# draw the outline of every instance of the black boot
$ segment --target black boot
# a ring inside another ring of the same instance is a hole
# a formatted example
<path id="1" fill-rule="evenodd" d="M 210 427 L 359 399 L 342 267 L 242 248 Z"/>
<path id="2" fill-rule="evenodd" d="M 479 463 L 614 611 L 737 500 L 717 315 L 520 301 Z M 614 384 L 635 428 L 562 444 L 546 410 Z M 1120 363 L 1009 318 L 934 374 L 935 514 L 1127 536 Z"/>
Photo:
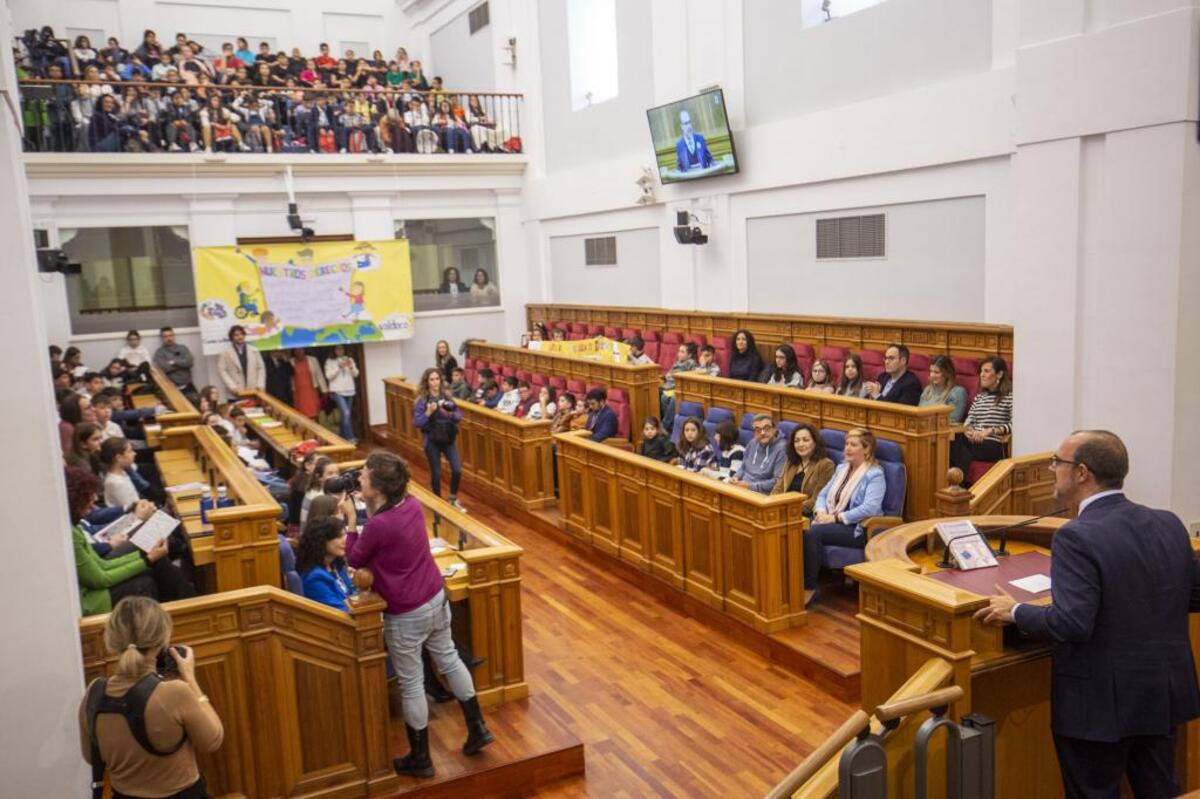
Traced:
<path id="1" fill-rule="evenodd" d="M 406 725 L 407 736 L 410 744 L 410 752 L 402 758 L 397 758 L 393 761 L 394 769 L 398 774 L 419 777 L 434 777 L 434 771 L 429 750 L 429 737 L 428 727 L 418 730 Z"/>
<path id="2" fill-rule="evenodd" d="M 473 696 L 466 701 L 460 700 L 466 722 L 468 737 L 462 748 L 463 753 L 467 755 L 474 755 L 495 740 L 485 724 L 477 696 Z"/>

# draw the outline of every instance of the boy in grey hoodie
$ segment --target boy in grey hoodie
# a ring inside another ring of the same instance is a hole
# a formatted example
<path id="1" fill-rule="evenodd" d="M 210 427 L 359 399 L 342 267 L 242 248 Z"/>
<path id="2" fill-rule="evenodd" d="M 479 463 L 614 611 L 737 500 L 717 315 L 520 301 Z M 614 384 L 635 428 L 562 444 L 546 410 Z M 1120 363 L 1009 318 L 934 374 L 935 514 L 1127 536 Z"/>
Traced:
<path id="1" fill-rule="evenodd" d="M 753 425 L 754 439 L 747 445 L 740 470 L 730 484 L 737 485 L 765 494 L 769 494 L 782 471 L 786 459 L 784 438 L 777 433 L 773 420 L 769 415 L 761 414 L 754 418 Z"/>

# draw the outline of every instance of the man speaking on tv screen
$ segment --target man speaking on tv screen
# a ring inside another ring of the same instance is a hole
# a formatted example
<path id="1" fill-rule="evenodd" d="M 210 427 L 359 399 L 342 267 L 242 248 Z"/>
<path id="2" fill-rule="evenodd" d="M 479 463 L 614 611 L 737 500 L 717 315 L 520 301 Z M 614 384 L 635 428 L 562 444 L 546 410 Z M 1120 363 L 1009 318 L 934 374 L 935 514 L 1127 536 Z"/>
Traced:
<path id="1" fill-rule="evenodd" d="M 695 132 L 689 112 L 685 108 L 679 112 L 682 135 L 677 143 L 677 171 L 681 173 L 694 169 L 704 169 L 713 165 L 714 160 L 702 135 Z"/>

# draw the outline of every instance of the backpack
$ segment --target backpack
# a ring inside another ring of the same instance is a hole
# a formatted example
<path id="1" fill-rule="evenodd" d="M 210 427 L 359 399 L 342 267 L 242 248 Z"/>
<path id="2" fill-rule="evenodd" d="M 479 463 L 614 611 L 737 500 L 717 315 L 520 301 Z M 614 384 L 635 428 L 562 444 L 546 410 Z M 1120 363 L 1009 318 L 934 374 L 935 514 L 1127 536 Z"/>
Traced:
<path id="1" fill-rule="evenodd" d="M 328 129 L 322 129 L 318 135 L 318 148 L 321 153 L 333 153 L 337 152 L 336 141 L 335 136 L 333 131 Z"/>
<path id="2" fill-rule="evenodd" d="M 123 697 L 110 697 L 105 694 L 107 679 L 99 678 L 89 687 L 86 699 L 86 708 L 91 754 L 93 799 L 101 799 L 104 792 L 104 774 L 107 767 L 102 758 L 96 733 L 96 718 L 101 713 L 119 714 L 124 717 L 134 738 L 143 749 L 151 754 L 162 757 L 168 756 L 178 751 L 187 740 L 186 732 L 175 746 L 165 751 L 156 749 L 148 737 L 145 715 L 149 699 L 162 680 L 158 674 L 152 673 L 142 677 Z"/>
<path id="3" fill-rule="evenodd" d="M 348 137 L 348 152 L 353 153 L 362 153 L 367 151 L 366 137 L 362 130 L 357 129 L 350 131 Z"/>

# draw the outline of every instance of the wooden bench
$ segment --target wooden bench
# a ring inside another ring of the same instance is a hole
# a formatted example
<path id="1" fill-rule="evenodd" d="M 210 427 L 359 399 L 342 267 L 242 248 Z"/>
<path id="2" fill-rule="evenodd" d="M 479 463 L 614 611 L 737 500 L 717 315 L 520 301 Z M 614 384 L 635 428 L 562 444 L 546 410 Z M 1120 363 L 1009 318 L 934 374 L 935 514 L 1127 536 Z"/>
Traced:
<path id="1" fill-rule="evenodd" d="M 261 390 L 239 391 L 239 398 L 254 400 L 266 413 L 262 416 L 248 416 L 249 426 L 286 464 L 292 447 L 303 441 L 314 440 L 318 442 L 316 452 L 337 462 L 349 460 L 355 457 L 357 447 L 313 420 L 301 414 L 290 406 Z"/>
<path id="2" fill-rule="evenodd" d="M 949 462 L 951 405 L 917 407 L 713 377 L 693 371 L 676 375 L 676 402 L 697 402 L 707 410 L 716 407 L 732 410 L 736 424 L 746 412 L 768 414 L 776 421 L 808 422 L 818 429 L 827 428 L 842 430 L 861 427 L 871 430 L 877 437 L 894 441 L 899 445 L 907 473 L 904 518 L 910 520 L 930 518 L 936 515 L 935 495 L 943 485 Z"/>
<path id="3" fill-rule="evenodd" d="M 801 512 L 806 496 L 798 493 L 763 495 L 587 439 L 585 431 L 554 435 L 558 448 L 562 517 L 568 534 L 586 544 L 621 559 L 760 632 L 775 632 L 804 622 L 803 563 L 802 534 L 809 524 Z"/>
<path id="4" fill-rule="evenodd" d="M 161 370 L 151 365 L 150 372 L 154 394 L 134 394 L 131 401 L 132 407 L 137 409 L 154 408 L 161 404 L 169 411 L 156 414 L 154 422 L 144 424 L 147 446 L 156 448 L 162 445 L 162 431 L 170 428 L 198 424 L 201 416 L 198 410 Z"/>
<path id="5" fill-rule="evenodd" d="M 473 478 L 471 490 L 487 495 L 501 503 L 512 503 L 527 511 L 543 508 L 554 502 L 550 421 L 532 421 L 507 415 L 463 400 L 459 405 L 463 416 L 457 441 L 464 472 Z M 387 430 L 389 441 L 414 458 L 424 458 L 421 431 L 413 427 L 413 413 L 418 388 L 402 378 L 384 378 L 387 406 Z"/>
<path id="6" fill-rule="evenodd" d="M 200 483 L 210 485 L 215 504 L 219 486 L 223 485 L 234 506 L 209 510 L 206 523 L 200 520 L 200 491 L 167 492 L 171 511 L 180 518 L 191 543 L 194 559 L 206 588 L 218 592 L 263 585 L 281 586 L 277 525 L 281 507 L 210 427 L 196 425 L 163 430 L 163 449 L 154 456 L 165 486 Z M 211 567 L 211 577 L 206 581 L 203 567 Z"/>
<path id="7" fill-rule="evenodd" d="M 1014 332 L 1009 325 L 753 313 L 744 312 L 685 310 L 645 307 L 580 305 L 545 303 L 525 305 L 528 324 L 562 321 L 665 332 L 702 333 L 710 340 L 716 337 L 729 338 L 738 329 L 747 329 L 753 334 L 766 363 L 773 363 L 772 350 L 780 344 L 798 341 L 811 344 L 818 352 L 821 345 L 843 346 L 855 351 L 862 349 L 884 349 L 889 343 L 900 342 L 921 353 L 981 358 L 999 355 L 1012 363 Z"/>

